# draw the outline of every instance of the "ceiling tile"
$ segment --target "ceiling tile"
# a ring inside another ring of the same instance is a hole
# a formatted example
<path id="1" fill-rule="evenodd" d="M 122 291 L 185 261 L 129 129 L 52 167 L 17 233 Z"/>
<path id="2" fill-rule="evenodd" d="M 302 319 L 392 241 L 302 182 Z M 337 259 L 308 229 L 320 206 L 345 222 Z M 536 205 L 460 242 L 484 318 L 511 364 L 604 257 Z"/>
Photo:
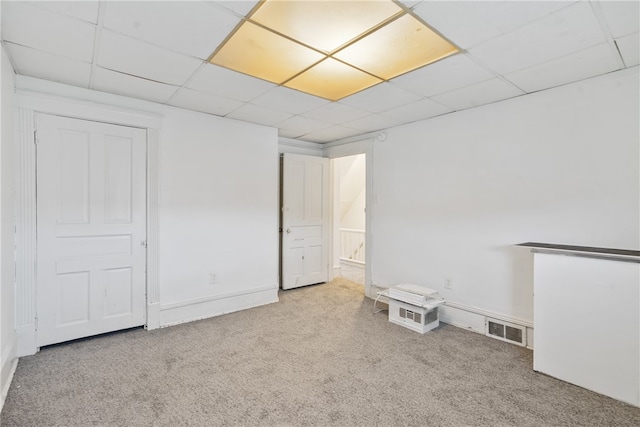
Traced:
<path id="1" fill-rule="evenodd" d="M 331 58 L 326 58 L 300 74 L 285 83 L 284 86 L 295 89 L 327 99 L 332 101 L 336 101 L 350 95 L 382 82 L 382 80 L 344 63 Z"/>
<path id="2" fill-rule="evenodd" d="M 334 103 L 329 103 L 303 114 L 303 116 L 313 119 L 333 124 L 339 124 L 362 117 L 369 114 L 369 112 L 342 104 L 338 102 L 332 102 Z"/>
<path id="3" fill-rule="evenodd" d="M 95 0 L 85 0 L 83 1 L 39 1 L 31 2 L 32 5 L 46 9 L 59 14 L 71 16 L 88 22 L 96 24 L 97 22 L 99 6 L 99 1 Z"/>
<path id="4" fill-rule="evenodd" d="M 415 13 L 446 37 L 462 48 L 467 49 L 479 43 L 508 32 L 573 3 L 570 1 L 504 1 L 424 1 L 414 8 Z"/>
<path id="5" fill-rule="evenodd" d="M 60 15 L 41 8 L 35 7 L 26 2 L 10 2 L 2 1 L 2 33 L 3 39 L 22 45 L 85 62 L 92 62 L 95 31 L 95 25 L 69 17 Z"/>
<path id="6" fill-rule="evenodd" d="M 205 2 L 185 1 L 173 1 L 131 2 L 108 2 L 105 9 L 104 27 L 143 41 L 175 51 L 182 54 L 203 59 L 207 59 L 239 22 L 239 18 Z"/>
<path id="7" fill-rule="evenodd" d="M 458 49 L 411 14 L 406 14 L 341 50 L 332 56 L 381 78 L 387 80 L 444 58 L 458 52 Z"/>
<path id="8" fill-rule="evenodd" d="M 493 39 L 470 49 L 469 53 L 487 67 L 501 74 L 519 70 L 573 53 L 605 41 L 604 35 L 588 2 L 578 2 L 548 16 L 507 34 Z"/>
<path id="9" fill-rule="evenodd" d="M 228 99 L 185 88 L 182 88 L 172 97 L 168 104 L 179 107 L 197 111 L 204 112 L 220 116 L 224 116 L 236 109 L 243 104 L 234 100 Z"/>
<path id="10" fill-rule="evenodd" d="M 249 21 L 245 21 L 221 47 L 210 60 L 213 63 L 279 84 L 283 83 L 322 59 L 323 55 L 316 51 L 266 29 Z M 278 60 L 278 58 L 286 58 L 286 60 Z"/>
<path id="11" fill-rule="evenodd" d="M 300 137 L 304 135 L 299 132 L 300 131 L 291 130 L 287 130 L 279 128 L 278 131 L 278 137 L 282 138 L 286 138 L 295 139 Z"/>
<path id="12" fill-rule="evenodd" d="M 92 88 L 100 91 L 162 103 L 165 103 L 176 91 L 178 87 L 140 78 L 97 67 L 94 71 L 93 78 Z"/>
<path id="13" fill-rule="evenodd" d="M 509 84 L 497 78 L 472 85 L 465 88 L 455 90 L 447 93 L 432 97 L 432 99 L 450 107 L 455 110 L 461 110 L 478 106 L 518 96 L 523 94 L 523 92 Z"/>
<path id="14" fill-rule="evenodd" d="M 249 122 L 261 124 L 269 126 L 273 125 L 273 124 L 284 120 L 292 116 L 292 114 L 250 104 L 244 104 L 239 108 L 230 113 L 226 117 Z"/>
<path id="15" fill-rule="evenodd" d="M 216 0 L 213 5 L 229 10 L 235 13 L 239 16 L 246 16 L 256 5 L 260 1 L 256 0 Z"/>
<path id="16" fill-rule="evenodd" d="M 296 137 L 330 127 L 331 124 L 311 119 L 301 116 L 294 116 L 292 117 L 277 123 L 273 125 L 277 127 L 281 130 L 297 134 Z"/>
<path id="17" fill-rule="evenodd" d="M 355 39 L 377 25 L 402 11 L 399 6 L 391 1 L 369 1 L 365 4 L 355 1 L 269 1 L 262 3 L 261 7 L 251 16 L 251 20 L 289 38 L 300 42 L 317 50 L 328 53 L 334 51 L 350 41 Z"/>
<path id="18" fill-rule="evenodd" d="M 399 0 L 398 2 L 404 5 L 409 8 L 415 8 L 422 0 Z"/>
<path id="19" fill-rule="evenodd" d="M 492 78 L 494 75 L 474 62 L 464 54 L 458 54 L 399 77 L 390 81 L 391 83 L 398 86 L 425 96 L 430 96 L 442 93 Z"/>
<path id="20" fill-rule="evenodd" d="M 207 64 L 197 72 L 187 85 L 187 87 L 212 94 L 221 96 L 246 102 L 251 100 L 271 89 L 277 86 L 274 84 L 212 64 Z"/>
<path id="21" fill-rule="evenodd" d="M 420 99 L 419 95 L 412 93 L 390 83 L 384 82 L 369 89 L 350 96 L 342 100 L 341 103 L 357 108 L 372 112 L 381 112 L 406 104 L 414 102 Z"/>
<path id="22" fill-rule="evenodd" d="M 314 132 L 304 135 L 302 139 L 306 141 L 320 143 L 325 143 L 334 141 L 362 134 L 362 131 L 349 128 L 337 125 L 325 129 Z"/>
<path id="23" fill-rule="evenodd" d="M 378 114 L 371 114 L 355 120 L 344 123 L 344 126 L 366 132 L 376 131 L 400 125 L 403 121 L 391 117 Z"/>
<path id="24" fill-rule="evenodd" d="M 504 75 L 504 77 L 526 92 L 532 92 L 549 88 L 610 72 L 620 68 L 614 52 L 609 44 L 605 42 L 570 55 L 519 71 Z"/>
<path id="25" fill-rule="evenodd" d="M 262 95 L 252 101 L 253 104 L 267 108 L 285 112 L 292 114 L 301 114 L 328 103 L 329 101 L 291 89 L 283 87 L 276 87 Z"/>
<path id="26" fill-rule="evenodd" d="M 626 67 L 631 67 L 640 64 L 640 33 L 635 33 L 620 38 L 615 40 L 616 44 L 617 44 L 621 54 Z"/>
<path id="27" fill-rule="evenodd" d="M 614 38 L 616 38 L 640 31 L 640 2 L 636 1 L 601 1 L 597 3 L 602 9 L 604 15 L 610 30 Z"/>
<path id="28" fill-rule="evenodd" d="M 379 114 L 385 117 L 404 122 L 410 122 L 422 120 L 444 114 L 453 111 L 452 109 L 429 99 L 424 99 L 417 102 L 398 107 Z"/>
<path id="29" fill-rule="evenodd" d="M 204 63 L 200 60 L 192 57 L 180 55 L 170 51 L 104 29 L 101 34 L 101 41 L 99 49 L 98 65 L 110 69 L 172 85 L 181 85 Z"/>
<path id="30" fill-rule="evenodd" d="M 54 81 L 80 87 L 88 88 L 89 84 L 91 69 L 91 64 L 55 55 L 27 47 L 10 43 L 5 43 L 4 45 L 18 74 Z"/>

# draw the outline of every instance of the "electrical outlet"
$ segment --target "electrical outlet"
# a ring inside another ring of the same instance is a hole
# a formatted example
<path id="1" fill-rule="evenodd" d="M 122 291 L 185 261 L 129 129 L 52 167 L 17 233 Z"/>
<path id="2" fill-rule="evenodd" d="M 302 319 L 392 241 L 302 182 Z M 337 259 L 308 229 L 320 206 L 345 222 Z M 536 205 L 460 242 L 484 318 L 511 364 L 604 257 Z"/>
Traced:
<path id="1" fill-rule="evenodd" d="M 444 287 L 445 289 L 452 290 L 452 278 L 448 277 L 446 279 L 445 277 L 445 282 Z"/>
<path id="2" fill-rule="evenodd" d="M 216 282 L 217 278 L 215 273 L 210 273 L 210 284 L 216 284 Z"/>

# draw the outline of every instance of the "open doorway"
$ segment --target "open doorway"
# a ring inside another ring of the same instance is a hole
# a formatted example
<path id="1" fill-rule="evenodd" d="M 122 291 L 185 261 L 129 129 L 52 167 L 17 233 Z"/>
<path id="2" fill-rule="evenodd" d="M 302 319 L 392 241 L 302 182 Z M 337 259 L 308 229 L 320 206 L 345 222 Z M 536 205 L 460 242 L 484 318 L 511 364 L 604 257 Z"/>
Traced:
<path id="1" fill-rule="evenodd" d="M 333 255 L 334 277 L 342 277 L 359 284 L 364 287 L 365 283 L 366 211 L 366 154 L 358 154 L 351 156 L 332 158 L 333 184 Z"/>

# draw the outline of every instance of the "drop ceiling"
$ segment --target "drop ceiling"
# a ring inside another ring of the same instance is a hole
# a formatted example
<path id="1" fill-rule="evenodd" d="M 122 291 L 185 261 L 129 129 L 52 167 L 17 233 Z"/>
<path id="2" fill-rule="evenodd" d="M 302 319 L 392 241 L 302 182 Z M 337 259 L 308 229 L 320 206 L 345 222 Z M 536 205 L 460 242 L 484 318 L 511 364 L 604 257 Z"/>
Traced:
<path id="1" fill-rule="evenodd" d="M 334 102 L 211 64 L 208 59 L 255 6 L 258 1 L 122 1 L 40 2 L 3 0 L 1 5 L 3 45 L 17 74 L 150 101 L 278 128 L 280 137 L 320 143 L 336 141 L 515 97 L 635 66 L 640 62 L 640 1 L 397 1 L 458 47 L 460 52 L 432 64 L 394 78 Z"/>

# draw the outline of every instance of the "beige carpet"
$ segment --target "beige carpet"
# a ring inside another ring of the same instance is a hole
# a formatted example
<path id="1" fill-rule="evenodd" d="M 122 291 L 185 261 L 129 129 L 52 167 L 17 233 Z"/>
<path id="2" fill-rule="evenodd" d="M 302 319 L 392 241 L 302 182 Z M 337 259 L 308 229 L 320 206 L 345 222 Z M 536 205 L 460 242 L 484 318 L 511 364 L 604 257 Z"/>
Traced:
<path id="1" fill-rule="evenodd" d="M 387 322 L 386 312 L 373 314 L 371 300 L 364 298 L 361 286 L 339 278 L 332 283 L 282 292 L 280 303 L 155 331 L 133 330 L 46 348 L 34 356 L 21 358 L 0 419 L 1 427 L 22 426 L 329 426 L 640 426 L 640 409 L 630 406 L 532 371 L 532 351 L 447 325 L 423 335 Z"/>

